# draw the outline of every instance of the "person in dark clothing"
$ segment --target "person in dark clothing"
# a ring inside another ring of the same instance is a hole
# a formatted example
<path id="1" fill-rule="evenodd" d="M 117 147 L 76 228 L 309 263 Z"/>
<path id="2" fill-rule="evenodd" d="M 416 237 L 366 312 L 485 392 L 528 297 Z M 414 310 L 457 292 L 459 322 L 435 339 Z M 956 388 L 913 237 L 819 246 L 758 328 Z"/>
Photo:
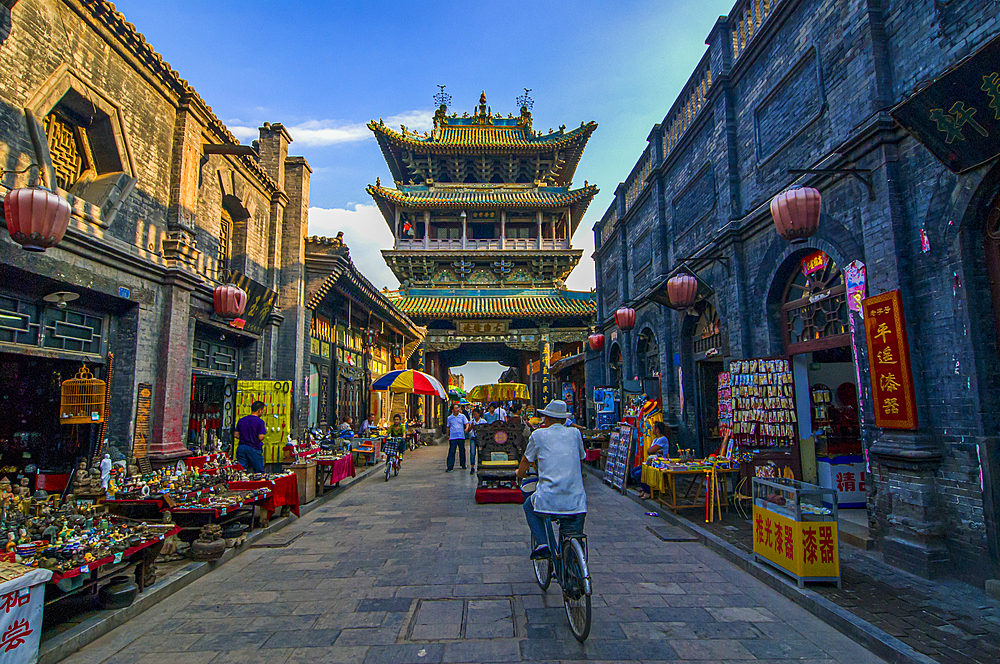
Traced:
<path id="1" fill-rule="evenodd" d="M 236 461 L 249 472 L 264 473 L 263 443 L 267 430 L 266 424 L 261 417 L 265 409 L 265 402 L 255 401 L 251 406 L 251 414 L 241 417 L 236 426 L 236 435 L 238 442 L 236 453 Z"/>

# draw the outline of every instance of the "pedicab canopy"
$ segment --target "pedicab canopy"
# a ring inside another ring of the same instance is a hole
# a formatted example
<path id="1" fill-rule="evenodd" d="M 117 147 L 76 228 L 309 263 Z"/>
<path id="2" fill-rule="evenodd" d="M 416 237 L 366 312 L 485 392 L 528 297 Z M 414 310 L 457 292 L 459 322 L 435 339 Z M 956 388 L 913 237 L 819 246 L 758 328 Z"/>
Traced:
<path id="1" fill-rule="evenodd" d="M 518 383 L 495 383 L 489 384 L 479 385 L 475 387 L 468 393 L 468 397 L 471 401 L 480 402 L 507 401 L 516 400 L 528 401 L 530 398 L 527 385 Z"/>
<path id="2" fill-rule="evenodd" d="M 409 393 L 421 395 L 433 395 L 446 400 L 448 395 L 441 382 L 431 375 L 413 369 L 392 371 L 382 375 L 373 382 L 371 389 L 375 391 L 387 391 L 395 393 Z"/>

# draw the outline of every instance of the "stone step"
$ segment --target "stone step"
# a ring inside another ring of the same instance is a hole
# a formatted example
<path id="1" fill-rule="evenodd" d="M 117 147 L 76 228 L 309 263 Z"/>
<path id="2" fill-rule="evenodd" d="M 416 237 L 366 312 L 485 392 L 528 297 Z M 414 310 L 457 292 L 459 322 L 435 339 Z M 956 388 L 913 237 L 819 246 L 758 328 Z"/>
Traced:
<path id="1" fill-rule="evenodd" d="M 869 527 L 844 520 L 838 521 L 839 541 L 863 550 L 872 550 L 876 544 L 870 535 Z"/>

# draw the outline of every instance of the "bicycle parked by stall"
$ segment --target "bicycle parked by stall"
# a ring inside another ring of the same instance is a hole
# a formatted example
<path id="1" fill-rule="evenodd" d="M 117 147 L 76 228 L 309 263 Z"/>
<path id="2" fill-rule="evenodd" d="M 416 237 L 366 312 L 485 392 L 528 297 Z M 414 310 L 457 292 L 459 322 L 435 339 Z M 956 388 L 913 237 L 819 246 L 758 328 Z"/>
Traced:
<path id="1" fill-rule="evenodd" d="M 591 602 L 592 586 L 587 561 L 587 542 L 586 535 L 564 536 L 561 531 L 557 539 L 554 534 L 551 516 L 539 514 L 544 521 L 550 554 L 548 558 L 532 561 L 536 580 L 543 591 L 547 591 L 552 579 L 556 580 L 563 592 L 564 609 L 573 635 L 581 643 L 585 641 L 589 635 L 591 627 Z M 532 551 L 540 544 L 532 539 Z"/>
<path id="2" fill-rule="evenodd" d="M 388 438 L 383 447 L 383 452 L 386 456 L 385 465 L 385 481 L 389 481 L 390 472 L 396 477 L 399 472 L 401 464 L 401 457 L 399 453 L 399 444 L 405 444 L 405 439 Z"/>

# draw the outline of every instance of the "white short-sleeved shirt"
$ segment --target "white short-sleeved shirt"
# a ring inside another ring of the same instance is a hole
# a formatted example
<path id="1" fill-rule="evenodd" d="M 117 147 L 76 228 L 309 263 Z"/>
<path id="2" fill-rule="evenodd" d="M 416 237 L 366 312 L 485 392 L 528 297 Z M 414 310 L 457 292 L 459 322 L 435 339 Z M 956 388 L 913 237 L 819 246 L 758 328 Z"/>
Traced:
<path id="1" fill-rule="evenodd" d="M 557 423 L 546 428 L 540 429 L 531 434 L 523 456 L 530 462 L 538 461 L 538 484 L 531 498 L 534 510 L 541 513 L 560 514 L 578 514 L 587 512 L 586 499 L 580 462 L 587 456 L 580 430 Z"/>
<path id="2" fill-rule="evenodd" d="M 465 427 L 469 421 L 463 413 L 459 413 L 458 415 L 448 415 L 447 422 L 449 429 L 449 436 L 451 440 L 465 438 Z"/>

